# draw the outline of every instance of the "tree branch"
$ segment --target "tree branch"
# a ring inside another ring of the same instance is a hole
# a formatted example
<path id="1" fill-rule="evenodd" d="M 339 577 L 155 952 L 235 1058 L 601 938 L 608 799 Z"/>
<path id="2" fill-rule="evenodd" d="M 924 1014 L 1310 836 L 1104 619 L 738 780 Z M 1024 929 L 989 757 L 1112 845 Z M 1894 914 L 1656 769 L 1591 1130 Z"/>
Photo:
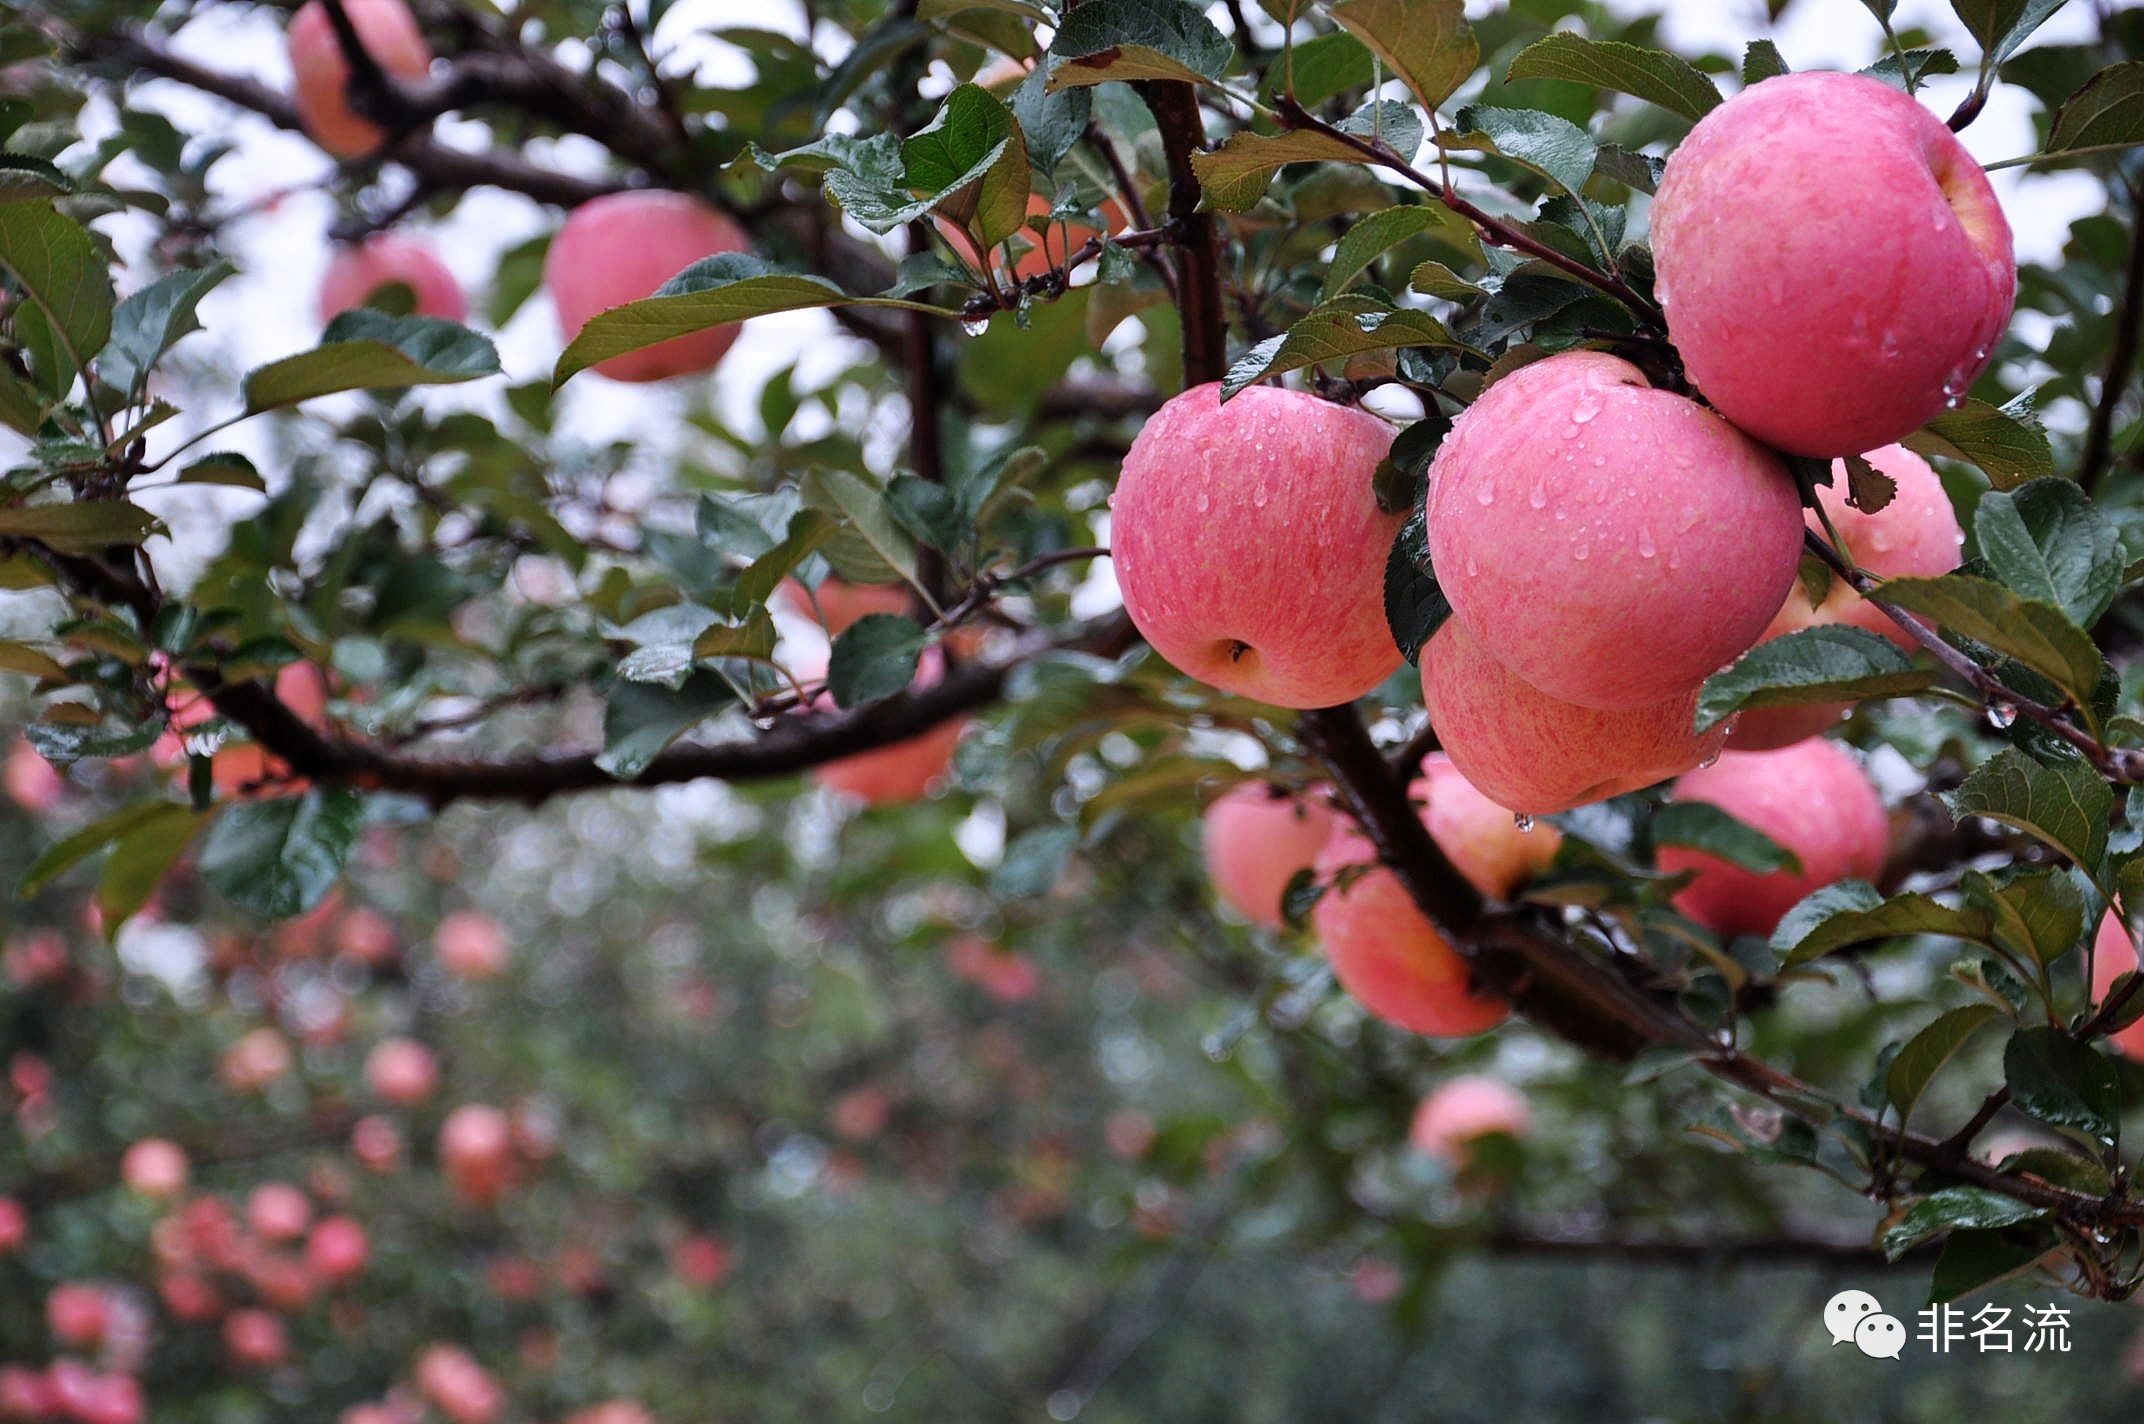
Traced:
<path id="1" fill-rule="evenodd" d="M 459 191 L 479 187 L 493 187 L 522 194 L 548 204 L 569 207 L 630 186 L 625 182 L 584 178 L 537 166 L 509 151 L 472 152 L 450 148 L 431 139 L 412 136 L 392 146 L 379 157 L 391 160 L 437 191 Z M 68 51 L 85 63 L 113 67 L 122 77 L 139 74 L 175 81 L 264 117 L 276 126 L 294 132 L 303 132 L 295 108 L 286 97 L 249 78 L 217 71 L 178 55 L 159 42 L 138 31 L 101 34 L 69 30 L 61 36 Z"/>
<path id="2" fill-rule="evenodd" d="M 2118 309 L 2114 344 L 2102 377 L 2079 464 L 2078 482 L 2087 492 L 2095 493 L 2110 462 L 2114 418 L 2136 366 L 2140 337 L 2144 332 L 2144 203 L 2132 189 L 2131 240 L 2122 298 Z"/>
<path id="3" fill-rule="evenodd" d="M 1276 96 L 1275 107 L 1282 121 L 1290 127 L 1312 131 L 1355 150 L 1374 163 L 1396 173 L 1473 224 L 1484 239 L 1543 261 L 1613 296 L 1649 326 L 1664 330 L 1665 320 L 1658 305 L 1615 275 L 1604 273 L 1541 242 L 1482 209 L 1447 186 L 1421 172 L 1386 145 L 1351 134 L 1315 116 L 1287 94 Z"/>
<path id="4" fill-rule="evenodd" d="M 1227 369 L 1225 313 L 1222 302 L 1218 234 L 1211 214 L 1200 210 L 1201 188 L 1190 157 L 1206 149 L 1205 132 L 1194 88 L 1188 84 L 1152 81 L 1136 85 L 1159 128 L 1169 179 L 1169 217 L 1177 232 L 1179 261 L 1175 295 L 1181 322 L 1186 387 L 1221 380 Z"/>
<path id="5" fill-rule="evenodd" d="M 2144 751 L 2110 747 L 2077 724 L 2062 706 L 2053 706 L 2018 693 L 1945 639 L 1921 619 L 1884 601 L 1881 583 L 1847 561 L 1830 543 L 1812 531 L 1805 531 L 1805 547 L 1865 598 L 1878 605 L 1899 626 L 1949 670 L 1991 703 L 1999 703 L 2039 724 L 2079 750 L 2104 777 L 2127 784 L 2144 784 Z"/>

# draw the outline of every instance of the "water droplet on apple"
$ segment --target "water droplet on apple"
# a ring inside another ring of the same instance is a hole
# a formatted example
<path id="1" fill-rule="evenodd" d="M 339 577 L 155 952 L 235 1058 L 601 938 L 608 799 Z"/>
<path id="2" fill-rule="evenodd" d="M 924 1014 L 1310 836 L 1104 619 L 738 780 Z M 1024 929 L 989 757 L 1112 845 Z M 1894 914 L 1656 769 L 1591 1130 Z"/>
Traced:
<path id="1" fill-rule="evenodd" d="M 1477 486 L 1476 497 L 1478 504 L 1485 508 L 1493 505 L 1495 498 L 1494 488 L 1485 481 Z"/>
<path id="2" fill-rule="evenodd" d="M 1637 548 L 1642 558 L 1649 559 L 1655 557 L 1657 551 L 1653 536 L 1649 526 L 1640 526 L 1637 537 Z"/>
<path id="3" fill-rule="evenodd" d="M 1530 507 L 1537 510 L 1544 508 L 1547 502 L 1547 493 L 1544 481 L 1537 481 L 1530 492 L 1528 500 Z"/>

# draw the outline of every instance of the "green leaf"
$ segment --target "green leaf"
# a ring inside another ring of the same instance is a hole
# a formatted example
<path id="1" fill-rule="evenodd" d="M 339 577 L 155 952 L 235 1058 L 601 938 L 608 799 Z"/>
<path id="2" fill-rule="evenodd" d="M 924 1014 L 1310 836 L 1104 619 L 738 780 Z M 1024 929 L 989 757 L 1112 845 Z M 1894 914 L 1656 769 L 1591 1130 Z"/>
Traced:
<path id="1" fill-rule="evenodd" d="M 2009 489 L 2030 479 L 2055 473 L 2053 452 L 2045 431 L 2019 401 L 2000 408 L 1969 397 L 1955 409 L 1946 410 L 1918 431 L 1905 437 L 1902 443 L 1918 454 L 1961 460 L 1980 467 L 1998 489 Z"/>
<path id="2" fill-rule="evenodd" d="M 2108 846 L 2108 819 L 2113 807 L 2113 792 L 2097 773 L 2081 761 L 2053 767 L 2008 746 L 1977 767 L 1944 800 L 1954 817 L 1982 816 L 2023 831 L 2070 858 L 2089 875 L 2096 875 Z"/>
<path id="3" fill-rule="evenodd" d="M 68 678 L 67 670 L 46 653 L 30 644 L 10 639 L 0 639 L 0 672 L 14 673 L 40 680 L 63 681 Z"/>
<path id="4" fill-rule="evenodd" d="M 342 874 L 361 827 L 363 803 L 359 793 L 343 787 L 314 787 L 301 795 L 230 805 L 217 815 L 203 843 L 198 864 L 203 877 L 228 900 L 245 911 L 269 920 L 301 915 L 319 904 Z"/>
<path id="5" fill-rule="evenodd" d="M 2114 1063 L 2101 1052 L 2076 1042 L 2056 1029 L 2042 1026 L 2019 1029 L 2010 1039 L 2004 1054 L 2005 1078 L 2016 1108 L 2051 1125 L 2076 1129 L 2099 1139 L 2112 1139 L 2120 1107 L 2120 1094 Z"/>
<path id="6" fill-rule="evenodd" d="M 2062 869 L 2009 867 L 1993 875 L 1970 869 L 1962 873 L 1960 885 L 1970 905 L 1986 914 L 1993 943 L 2029 962 L 2045 967 L 2078 944 L 2086 927 L 2085 894 L 2076 876 Z"/>
<path id="7" fill-rule="evenodd" d="M 1983 49 L 1982 71 L 1991 73 L 2036 29 L 2067 0 L 1952 0 L 1952 8 Z"/>
<path id="8" fill-rule="evenodd" d="M 1969 910 L 1953 909 L 1924 894 L 1908 893 L 1886 899 L 1866 882 L 1847 880 L 1817 889 L 1787 912 L 1772 936 L 1771 947 L 1784 956 L 1781 968 L 1791 968 L 1846 947 L 1915 935 L 1927 934 L 1981 941 L 1988 931 L 1985 916 Z"/>
<path id="9" fill-rule="evenodd" d="M 1393 74 L 1399 77 L 1427 109 L 1440 107 L 1480 65 L 1479 45 L 1464 15 L 1461 0 L 1337 0 L 1328 7 L 1332 20 L 1367 46 Z"/>
<path id="10" fill-rule="evenodd" d="M 1500 108 L 1476 104 L 1463 109 L 1456 116 L 1455 129 L 1440 136 L 1439 143 L 1447 149 L 1474 150 L 1494 153 L 1540 174 L 1576 196 L 1593 172 L 1598 150 L 1594 140 L 1582 129 L 1565 119 L 1536 110 Z"/>
<path id="11" fill-rule="evenodd" d="M 1016 90 L 1011 99 L 1011 111 L 1025 139 L 1030 162 L 1046 171 L 1052 170 L 1074 148 L 1085 131 L 1092 114 L 1092 95 L 1087 88 L 1073 88 L 1051 92 L 1046 69 L 1038 64 Z"/>
<path id="12" fill-rule="evenodd" d="M 944 484 L 903 473 L 889 483 L 885 497 L 887 506 L 901 525 L 928 546 L 949 553 L 957 552 L 967 540 L 972 529 L 957 507 L 952 491 Z"/>
<path id="13" fill-rule="evenodd" d="M 1062 876 L 1064 868 L 1079 844 L 1081 832 L 1074 826 L 1052 825 L 1032 828 L 1021 833 L 1009 843 L 999 864 L 990 874 L 991 891 L 1001 899 L 1024 899 L 1046 894 Z"/>
<path id="14" fill-rule="evenodd" d="M 1702 118 L 1723 101 L 1715 84 L 1688 62 L 1672 54 L 1623 42 L 1592 39 L 1569 31 L 1551 33 L 1518 53 L 1507 70 L 1506 81 L 1529 79 L 1562 80 L 1632 95 L 1695 121 Z"/>
<path id="15" fill-rule="evenodd" d="M 1981 1027 L 2004 1015 L 1991 1003 L 1974 1003 L 1950 1010 L 1923 1027 L 1895 1054 L 1884 1077 L 1888 1098 L 1899 1110 L 1901 1122 L 1907 1122 L 1930 1083 Z"/>
<path id="16" fill-rule="evenodd" d="M 1962 1186 L 1945 1188 L 1919 1200 L 1896 1222 L 1883 1230 L 1878 1242 L 1887 1259 L 1893 1261 L 1928 1239 L 1951 1230 L 1991 1230 L 2046 1216 L 2046 1209 L 2029 1205 L 1992 1189 Z"/>
<path id="17" fill-rule="evenodd" d="M 764 607 L 750 609 L 741 622 L 715 622 L 702 629 L 692 643 L 692 655 L 696 663 L 731 657 L 764 662 L 771 658 L 779 634 L 770 615 Z"/>
<path id="18" fill-rule="evenodd" d="M 161 526 L 153 514 L 123 500 L 95 501 L 0 508 L 0 535 L 35 540 L 63 553 L 84 553 L 119 545 L 138 545 Z"/>
<path id="19" fill-rule="evenodd" d="M 1327 268 L 1319 300 L 1327 302 L 1341 294 L 1367 267 L 1392 248 L 1426 232 L 1439 231 L 1464 248 L 1476 248 L 1476 240 L 1467 222 L 1441 203 L 1397 206 L 1372 213 L 1351 224 L 1342 236 Z"/>
<path id="20" fill-rule="evenodd" d="M 267 489 L 266 482 L 246 456 L 233 452 L 216 452 L 196 460 L 185 467 L 177 477 L 177 484 L 207 484 L 250 489 L 264 494 Z"/>
<path id="21" fill-rule="evenodd" d="M 1956 57 L 1947 49 L 1910 49 L 1903 53 L 1889 52 L 1859 72 L 1911 93 L 1929 76 L 1955 74 L 1959 67 Z"/>
<path id="22" fill-rule="evenodd" d="M 1916 693 L 1935 682 L 1935 674 L 1915 667 L 1909 657 L 1891 640 L 1859 628 L 1827 623 L 1761 641 L 1732 666 L 1708 679 L 1699 694 L 1694 729 L 1702 734 L 1738 711 L 1754 708 L 1846 702 Z"/>
<path id="23" fill-rule="evenodd" d="M 111 332 L 114 302 L 108 266 L 87 229 L 45 202 L 0 203 L 0 270 L 13 280 L 42 319 L 44 329 L 57 343 L 51 361 L 42 363 L 38 373 L 41 387 L 56 399 L 64 396 L 76 377 L 103 348 Z"/>
<path id="24" fill-rule="evenodd" d="M 1665 172 L 1665 159 L 1613 144 L 1602 144 L 1596 156 L 1595 172 L 1602 177 L 1648 195 L 1654 194 Z"/>
<path id="25" fill-rule="evenodd" d="M 7 367 L 0 365 L 0 424 L 22 435 L 35 437 L 47 411 L 54 400 Z"/>
<path id="26" fill-rule="evenodd" d="M 1261 97 L 1269 101 L 1281 92 L 1290 92 L 1306 109 L 1315 109 L 1346 91 L 1370 88 L 1377 70 L 1377 59 L 1363 43 L 1343 30 L 1295 40 L 1284 58 L 1268 65 L 1261 87 Z"/>
<path id="27" fill-rule="evenodd" d="M 1033 178 L 1025 141 L 1010 109 L 994 95 L 974 84 L 963 84 L 949 94 L 931 123 L 903 143 L 904 186 L 935 196 L 935 210 L 956 225 L 974 231 L 987 248 L 1023 230 Z"/>
<path id="28" fill-rule="evenodd" d="M 827 538 L 821 549 L 844 577 L 866 582 L 886 582 L 890 575 L 914 584 L 916 573 L 915 543 L 892 515 L 882 492 L 852 471 L 826 467 L 809 472 L 800 487 L 806 504 L 840 520 L 841 528 Z"/>
<path id="29" fill-rule="evenodd" d="M 487 323 L 494 330 L 503 329 L 521 308 L 542 286 L 542 270 L 553 236 L 550 232 L 542 232 L 501 252 L 497 258 L 484 312 Z"/>
<path id="30" fill-rule="evenodd" d="M 1231 136 L 1219 149 L 1190 156 L 1201 186 L 1200 208 L 1241 213 L 1255 206 L 1267 189 L 1272 174 L 1286 164 L 1305 162 L 1332 162 L 1359 165 L 1373 164 L 1374 158 L 1337 137 L 1312 129 L 1291 129 L 1271 136 L 1244 129 Z M 1378 140 L 1407 160 L 1420 147 L 1422 128 L 1412 110 L 1396 101 L 1382 101 L 1357 113 L 1336 127 L 1356 137 Z M 1429 211 L 1425 207 L 1395 211 Z"/>
<path id="31" fill-rule="evenodd" d="M 1712 804 L 1694 801 L 1669 801 L 1653 818 L 1649 827 L 1655 846 L 1677 845 L 1697 850 L 1752 872 L 1763 873 L 1784 870 L 1797 875 L 1803 870 L 1799 857 L 1756 828 Z"/>
<path id="32" fill-rule="evenodd" d="M 146 905 L 209 820 L 209 816 L 186 805 L 159 805 L 158 814 L 130 830 L 111 848 L 94 896 L 106 938 L 115 940 L 121 927 Z"/>
<path id="33" fill-rule="evenodd" d="M 148 801 L 126 807 L 100 819 L 45 848 L 24 874 L 16 893 L 27 900 L 38 894 L 57 877 L 141 826 L 152 824 L 166 811 L 186 809 L 164 802 Z"/>
<path id="34" fill-rule="evenodd" d="M 834 518 L 819 510 L 801 509 L 791 516 L 783 540 L 754 558 L 732 583 L 727 604 L 728 611 L 735 616 L 766 604 L 782 581 L 832 534 L 837 526 Z"/>
<path id="35" fill-rule="evenodd" d="M 2045 148 L 2049 152 L 2091 147 L 2144 143 L 2144 61 L 2131 60 L 2113 64 L 2096 74 L 2062 104 L 2056 114 Z"/>
<path id="36" fill-rule="evenodd" d="M 1307 924 L 1311 913 L 1330 887 L 1319 880 L 1313 867 L 1304 866 L 1294 872 L 1284 887 L 1281 898 L 1282 919 L 1290 928 L 1299 930 Z"/>
<path id="37" fill-rule="evenodd" d="M 1934 578 L 1900 578 L 1884 581 L 1869 595 L 1878 601 L 1924 616 L 1949 633 L 1962 634 L 2014 658 L 2058 686 L 2080 707 L 2091 707 L 2103 660 L 2092 639 L 2053 604 L 2022 597 L 2003 585 L 1974 575 L 1952 574 Z"/>
<path id="38" fill-rule="evenodd" d="M 1231 366 L 1221 386 L 1224 401 L 1255 382 L 1315 364 L 1345 360 L 1351 356 L 1403 347 L 1430 346 L 1460 351 L 1469 350 L 1441 322 L 1421 311 L 1395 306 L 1367 295 L 1351 294 L 1326 301 L 1293 323 L 1287 332 L 1260 342 Z"/>
<path id="39" fill-rule="evenodd" d="M 46 201 L 72 193 L 76 187 L 65 172 L 47 160 L 25 154 L 0 151 L 0 205 L 29 201 Z"/>
<path id="40" fill-rule="evenodd" d="M 1388 626 L 1397 647 L 1410 665 L 1418 662 L 1420 652 L 1451 612 L 1450 605 L 1442 593 L 1431 565 L 1423 510 L 1418 506 L 1398 533 L 1388 554 L 1384 584 L 1384 603 Z"/>
<path id="41" fill-rule="evenodd" d="M 1989 491 L 1977 502 L 1973 531 L 1982 555 L 1999 578 L 2022 596 L 2060 607 L 2080 629 L 2088 629 L 2106 612 L 2121 584 L 2124 562 L 2119 530 L 2081 489 L 2065 479 L 2051 477 L 2034 480 L 2011 491 Z"/>
<path id="42" fill-rule="evenodd" d="M 735 694 L 728 683 L 711 672 L 692 674 L 677 689 L 620 680 L 612 689 L 605 708 L 604 727 L 605 748 L 596 761 L 601 770 L 624 782 L 637 778 L 655 758 L 685 732 L 735 701 Z"/>
<path id="43" fill-rule="evenodd" d="M 553 387 L 600 361 L 677 337 L 777 312 L 848 305 L 892 308 L 943 316 L 955 315 L 939 308 L 900 299 L 850 296 L 823 278 L 785 272 L 753 254 L 730 253 L 704 259 L 670 280 L 651 297 L 607 310 L 590 319 L 561 355 L 553 371 Z"/>
<path id="44" fill-rule="evenodd" d="M 1047 53 L 1048 86 L 1051 90 L 1116 81 L 1154 80 L 1205 83 L 1219 80 L 1233 57 L 1233 45 L 1196 7 L 1182 0 L 1089 0 L 1063 17 Z"/>
<path id="45" fill-rule="evenodd" d="M 1848 455 L 1843 461 L 1847 473 L 1849 502 L 1853 508 L 1869 514 L 1877 513 L 1889 505 L 1897 493 L 1896 481 L 1878 469 L 1862 455 Z"/>
<path id="46" fill-rule="evenodd" d="M 1748 43 L 1741 66 L 1741 75 L 1745 86 L 1753 85 L 1765 79 L 1781 76 L 1791 71 L 1774 43 L 1768 39 L 1760 39 Z"/>
<path id="47" fill-rule="evenodd" d="M 319 348 L 261 366 L 246 376 L 243 387 L 247 414 L 256 414 L 347 391 L 459 383 L 499 373 L 498 354 L 488 339 L 455 323 L 431 317 L 390 315 L 377 309 L 361 308 L 341 313 L 328 324 Z"/>
<path id="48" fill-rule="evenodd" d="M 2056 1248 L 2058 1243 L 2048 1232 L 2040 1231 L 2022 1235 L 2005 1231 L 1956 1230 L 1947 1238 L 1930 1276 L 1930 1301 L 1934 1304 L 1948 1303 L 2025 1270 Z"/>
<path id="49" fill-rule="evenodd" d="M 102 378 L 121 391 L 138 392 L 152 369 L 175 342 L 201 327 L 196 313 L 201 299 L 237 270 L 229 262 L 217 261 L 202 269 L 172 272 L 122 300 L 115 311 L 110 341 L 98 364 Z"/>
<path id="50" fill-rule="evenodd" d="M 930 640 L 924 629 L 913 620 L 894 614 L 871 614 L 859 619 L 833 641 L 828 667 L 828 687 L 837 706 L 846 709 L 892 696 L 908 689 L 915 677 L 920 655 Z"/>

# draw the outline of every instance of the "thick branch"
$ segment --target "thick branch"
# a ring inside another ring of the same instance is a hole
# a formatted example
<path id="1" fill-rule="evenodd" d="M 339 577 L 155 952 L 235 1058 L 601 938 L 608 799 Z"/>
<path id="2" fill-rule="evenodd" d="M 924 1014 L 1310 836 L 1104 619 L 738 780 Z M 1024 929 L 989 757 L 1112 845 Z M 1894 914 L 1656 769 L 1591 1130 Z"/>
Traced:
<path id="1" fill-rule="evenodd" d="M 459 191 L 479 187 L 493 187 L 522 194 L 544 203 L 570 207 L 628 186 L 624 182 L 583 178 L 538 166 L 505 149 L 479 153 L 450 148 L 432 139 L 410 136 L 382 155 L 401 165 L 434 191 Z M 83 61 L 178 82 L 260 115 L 281 128 L 302 133 L 294 105 L 284 96 L 244 76 L 228 74 L 194 63 L 139 32 L 90 33 L 73 31 L 65 37 L 68 48 Z"/>
<path id="2" fill-rule="evenodd" d="M 487 761 L 404 754 L 312 726 L 259 682 L 227 683 L 214 665 L 191 665 L 182 670 L 222 714 L 300 778 L 414 795 L 436 805 L 464 799 L 540 802 L 558 795 L 633 785 L 642 787 L 706 779 L 757 780 L 792 775 L 843 757 L 903 742 L 997 700 L 1011 669 L 1041 653 L 1068 648 L 1108 655 L 1122 646 L 1122 616 L 1105 620 L 1061 641 L 1034 639 L 999 659 L 962 664 L 937 681 L 846 712 L 784 714 L 773 726 L 748 739 L 671 749 L 626 783 L 603 769 L 593 751 Z M 34 554 L 48 563 L 77 594 L 130 612 L 143 627 L 151 626 L 161 602 L 142 582 L 93 558 L 62 554 L 23 541 L 0 541 L 0 547 Z"/>
<path id="3" fill-rule="evenodd" d="M 1206 148 L 1205 133 L 1194 88 L 1186 83 L 1148 82 L 1138 86 L 1159 128 L 1170 183 L 1169 216 L 1178 233 L 1179 265 L 1176 296 L 1181 322 L 1186 386 L 1221 380 L 1227 369 L 1225 314 L 1222 302 L 1218 234 L 1211 214 L 1200 210 L 1201 186 L 1189 159 Z"/>

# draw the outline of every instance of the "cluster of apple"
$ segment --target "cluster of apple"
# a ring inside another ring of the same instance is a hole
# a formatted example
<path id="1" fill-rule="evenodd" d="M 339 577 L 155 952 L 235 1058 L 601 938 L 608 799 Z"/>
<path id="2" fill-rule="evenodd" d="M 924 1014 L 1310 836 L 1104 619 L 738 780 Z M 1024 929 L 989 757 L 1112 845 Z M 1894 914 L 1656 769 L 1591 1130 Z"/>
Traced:
<path id="1" fill-rule="evenodd" d="M 688 196 L 670 191 L 633 190 L 601 196 L 576 207 L 553 240 L 544 265 L 544 283 L 568 340 L 596 313 L 651 295 L 679 271 L 706 257 L 749 249 L 749 239 L 735 223 Z M 297 112 L 306 134 L 329 154 L 349 160 L 376 153 L 391 136 L 356 110 L 350 95 L 352 76 L 330 16 L 319 0 L 312 0 L 294 14 L 286 36 Z M 417 314 L 459 322 L 467 316 L 467 300 L 452 273 L 428 246 L 404 235 L 381 233 L 336 250 L 318 292 L 321 320 L 363 305 L 389 285 L 408 288 Z M 344 9 L 357 36 L 385 74 L 403 81 L 427 76 L 434 56 L 406 0 L 345 0 Z M 711 369 L 734 343 L 735 326 L 696 333 L 611 358 L 592 369 L 619 382 L 650 382 Z"/>
<path id="2" fill-rule="evenodd" d="M 1767 933 L 1795 899 L 1830 880 L 1880 871 L 1887 833 L 1881 798 L 1849 754 L 1815 737 L 1843 708 L 1782 708 L 1698 734 L 1693 719 L 1700 685 L 1759 641 L 1821 623 L 1849 623 L 1907 641 L 1880 611 L 1840 582 L 1814 604 L 1796 581 L 1805 527 L 1822 529 L 1777 451 L 1834 460 L 1832 484 L 1816 494 L 1847 555 L 1875 576 L 1935 575 L 1956 567 L 1962 535 L 1938 476 L 1898 441 L 1957 400 L 1986 365 L 2015 295 L 2009 231 L 1984 175 L 1943 125 L 1900 91 L 1861 76 L 1806 74 L 1760 82 L 1701 121 L 1670 161 L 1652 211 L 1659 298 L 1698 399 L 1654 386 L 1636 364 L 1585 349 L 1539 359 L 1495 381 L 1458 417 L 1432 461 L 1422 509 L 1428 548 L 1450 612 L 1419 658 L 1424 703 L 1446 756 L 1417 787 L 1435 840 L 1484 894 L 1500 899 L 1553 852 L 1553 833 L 1519 839 L 1529 820 L 1685 775 L 1675 795 L 1717 805 L 1796 853 L 1802 869 L 1757 875 L 1705 854 L 1668 847 L 1661 867 L 1698 872 L 1677 905 L 1720 933 Z M 1345 703 L 1378 687 L 1401 662 L 1383 617 L 1386 555 L 1406 516 L 1378 508 L 1372 481 L 1391 434 L 1374 416 L 1286 389 L 1252 387 L 1227 400 L 1209 384 L 1172 398 L 1143 430 L 1125 460 L 1112 509 L 1113 560 L 1127 610 L 1152 647 L 1182 671 L 1225 691 L 1296 709 Z M 1226 796 L 1207 814 L 1208 851 L 1222 896 L 1251 918 L 1274 922 L 1280 888 L 1304 864 L 1329 886 L 1313 917 L 1339 979 L 1375 1013 L 1422 1033 L 1463 1034 L 1494 1024 L 1504 1007 L 1469 990 L 1463 968 L 1387 871 L 1341 874 L 1376 860 L 1361 836 L 1317 803 L 1251 791 Z M 1896 484 L 1895 497 L 1874 511 L 1850 503 L 1844 457 L 1859 453 Z M 1255 852 L 1230 827 L 1259 820 Z"/>
<path id="3" fill-rule="evenodd" d="M 121 1161 L 121 1179 L 138 1198 L 165 1207 L 151 1234 L 158 1299 L 173 1322 L 218 1327 L 225 1357 L 235 1369 L 270 1369 L 285 1362 L 289 1347 L 284 1318 L 361 1275 L 369 1257 L 368 1233 L 354 1217 L 337 1212 L 316 1217 L 315 1195 L 285 1181 L 255 1187 L 240 1210 L 216 1194 L 187 1195 L 189 1165 L 182 1149 L 163 1139 L 144 1139 L 131 1145 Z M 15 1365 L 0 1366 L 0 1419 L 74 1421 L 84 1424 L 139 1424 L 146 1406 L 137 1375 L 147 1356 L 152 1334 L 149 1312 L 136 1293 L 111 1283 L 61 1281 L 45 1296 L 46 1331 L 62 1354 L 41 1370 Z M 19 1248 L 29 1235 L 29 1220 L 18 1204 L 0 1198 L 0 1255 Z M 346 1188 L 332 1172 L 322 1172 L 313 1186 L 322 1201 L 341 1196 Z M 255 1304 L 232 1305 L 232 1292 L 250 1295 Z"/>

